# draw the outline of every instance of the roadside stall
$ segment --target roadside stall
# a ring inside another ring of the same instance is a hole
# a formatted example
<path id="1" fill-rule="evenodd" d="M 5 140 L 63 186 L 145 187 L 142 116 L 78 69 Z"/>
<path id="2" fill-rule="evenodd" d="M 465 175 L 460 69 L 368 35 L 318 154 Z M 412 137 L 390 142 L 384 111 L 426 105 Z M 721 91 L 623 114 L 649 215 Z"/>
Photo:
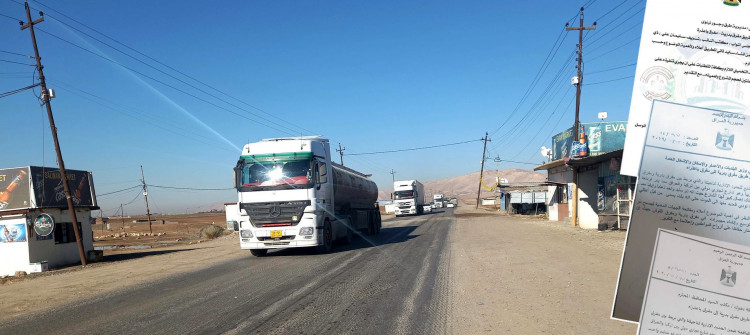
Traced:
<path id="1" fill-rule="evenodd" d="M 28 273 L 45 271 L 48 267 L 56 267 L 80 262 L 80 258 L 62 181 L 58 168 L 28 166 L 24 167 L 0 169 L 0 255 L 3 260 L 0 264 L 0 275 L 13 275 L 18 271 L 23 271 Z M 86 254 L 93 250 L 93 236 L 90 222 L 92 210 L 98 210 L 91 172 L 67 169 L 67 177 L 78 222 L 77 222 Z"/>

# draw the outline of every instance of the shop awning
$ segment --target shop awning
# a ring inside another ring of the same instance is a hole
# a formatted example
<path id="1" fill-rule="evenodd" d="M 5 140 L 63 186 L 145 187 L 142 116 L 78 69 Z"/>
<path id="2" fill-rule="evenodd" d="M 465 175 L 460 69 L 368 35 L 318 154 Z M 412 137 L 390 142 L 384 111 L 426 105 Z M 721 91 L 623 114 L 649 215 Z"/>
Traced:
<path id="1" fill-rule="evenodd" d="M 563 166 L 565 165 L 565 161 L 564 159 L 561 159 L 553 161 L 534 167 L 533 171 L 544 170 L 548 170 L 552 168 Z"/>
<path id="2" fill-rule="evenodd" d="M 623 149 L 613 151 L 596 156 L 592 156 L 580 158 L 572 158 L 568 160 L 567 165 L 574 167 L 579 167 L 593 165 L 602 162 L 611 160 L 613 158 L 621 158 L 623 154 Z"/>

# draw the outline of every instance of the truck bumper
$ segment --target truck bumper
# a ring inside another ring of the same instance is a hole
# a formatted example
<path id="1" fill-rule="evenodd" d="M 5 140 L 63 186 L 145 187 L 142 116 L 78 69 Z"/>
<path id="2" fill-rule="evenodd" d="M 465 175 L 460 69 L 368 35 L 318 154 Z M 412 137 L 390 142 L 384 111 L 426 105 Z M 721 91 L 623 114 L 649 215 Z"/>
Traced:
<path id="1" fill-rule="evenodd" d="M 317 224 L 318 218 L 314 213 L 305 213 L 297 226 L 266 227 L 260 228 L 256 228 L 244 227 L 240 229 L 240 249 L 276 249 L 305 247 L 313 247 L 319 245 L 318 238 L 322 231 L 322 224 Z M 282 231 L 282 237 L 278 238 L 271 238 L 271 231 Z M 254 236 L 247 238 L 242 237 L 242 230 L 250 230 Z M 301 235 L 302 228 L 312 228 L 312 235 Z"/>
<path id="2" fill-rule="evenodd" d="M 273 240 L 259 241 L 252 238 L 247 240 L 256 240 L 252 241 L 246 242 L 241 241 L 240 245 L 241 249 L 281 249 L 285 248 L 308 247 L 313 247 L 318 245 L 317 240 L 314 236 L 310 239 L 305 239 L 299 235 L 298 238 L 303 238 L 302 240 L 283 240 L 277 241 Z"/>
<path id="3" fill-rule="evenodd" d="M 397 208 L 396 210 L 395 208 L 395 215 L 406 215 L 417 214 L 417 210 L 415 208 L 401 209 Z"/>

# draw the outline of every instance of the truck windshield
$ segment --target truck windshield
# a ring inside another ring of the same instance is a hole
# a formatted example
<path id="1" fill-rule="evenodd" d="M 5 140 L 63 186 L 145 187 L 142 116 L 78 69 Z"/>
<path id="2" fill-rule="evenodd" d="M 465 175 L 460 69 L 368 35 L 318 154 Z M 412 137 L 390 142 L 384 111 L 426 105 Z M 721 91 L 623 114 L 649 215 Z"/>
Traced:
<path id="1" fill-rule="evenodd" d="M 271 188 L 301 188 L 308 187 L 312 184 L 311 159 L 282 161 L 260 162 L 246 159 L 241 170 L 241 187 L 249 187 L 256 190 Z"/>
<path id="2" fill-rule="evenodd" d="M 394 192 L 395 198 L 396 200 L 403 199 L 410 199 L 414 197 L 414 192 L 410 190 L 411 191 L 396 191 Z"/>

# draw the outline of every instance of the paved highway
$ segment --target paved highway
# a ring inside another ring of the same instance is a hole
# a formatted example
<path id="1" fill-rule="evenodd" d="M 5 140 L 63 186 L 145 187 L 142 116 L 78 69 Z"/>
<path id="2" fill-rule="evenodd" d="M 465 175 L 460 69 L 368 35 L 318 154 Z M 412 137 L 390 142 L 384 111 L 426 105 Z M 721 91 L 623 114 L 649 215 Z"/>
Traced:
<path id="1" fill-rule="evenodd" d="M 44 333 L 67 334 L 162 334 L 346 334 L 437 334 L 450 332 L 447 321 L 451 304 L 448 239 L 451 225 L 455 223 L 451 210 L 414 217 L 396 218 L 384 221 L 381 234 L 375 237 L 358 238 L 349 246 L 338 245 L 331 254 L 316 254 L 311 250 L 293 249 L 270 252 L 267 257 L 255 258 L 246 251 L 247 257 L 238 260 L 221 262 L 221 255 L 217 255 L 217 264 L 207 264 L 203 269 L 101 296 L 91 301 L 82 301 L 12 320 L 0 326 L 0 334 Z"/>

